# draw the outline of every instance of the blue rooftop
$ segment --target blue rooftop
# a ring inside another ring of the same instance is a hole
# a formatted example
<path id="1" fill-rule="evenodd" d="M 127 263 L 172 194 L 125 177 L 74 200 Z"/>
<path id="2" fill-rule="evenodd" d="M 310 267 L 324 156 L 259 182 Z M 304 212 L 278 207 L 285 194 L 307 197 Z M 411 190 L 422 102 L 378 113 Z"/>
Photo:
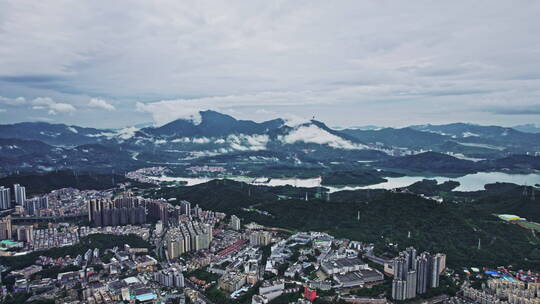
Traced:
<path id="1" fill-rule="evenodd" d="M 152 293 L 147 293 L 143 294 L 136 296 L 136 300 L 143 301 L 148 301 L 153 300 L 157 298 L 157 295 Z"/>

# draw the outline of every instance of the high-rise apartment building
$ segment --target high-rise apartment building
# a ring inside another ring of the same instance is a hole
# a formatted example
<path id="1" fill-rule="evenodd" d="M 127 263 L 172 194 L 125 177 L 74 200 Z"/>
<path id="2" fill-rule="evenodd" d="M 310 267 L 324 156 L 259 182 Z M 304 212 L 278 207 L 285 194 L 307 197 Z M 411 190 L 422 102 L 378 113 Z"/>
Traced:
<path id="1" fill-rule="evenodd" d="M 7 217 L 0 219 L 0 240 L 8 240 L 12 239 L 12 229 L 11 218 L 12 217 L 8 216 Z"/>
<path id="2" fill-rule="evenodd" d="M 2 186 L 0 186 L 0 209 L 4 210 L 7 209 L 11 208 L 11 199 L 10 188 L 6 188 Z"/>
<path id="3" fill-rule="evenodd" d="M 417 294 L 422 294 L 426 293 L 428 288 L 429 270 L 429 256 L 424 255 L 426 254 L 421 254 L 417 259 L 416 263 L 417 267 Z"/>
<path id="4" fill-rule="evenodd" d="M 47 209 L 49 206 L 48 200 L 48 196 L 44 196 L 40 197 L 36 197 L 29 199 L 25 200 L 22 205 L 24 210 L 27 215 L 38 215 L 39 210 L 43 209 Z"/>
<path id="5" fill-rule="evenodd" d="M 26 225 L 22 226 L 18 226 L 16 229 L 17 240 L 22 242 L 26 242 L 32 244 L 33 242 L 33 226 L 29 225 Z"/>
<path id="6" fill-rule="evenodd" d="M 241 228 L 241 224 L 240 217 L 239 219 L 236 215 L 232 215 L 231 218 L 230 225 L 231 229 L 236 230 L 240 230 Z"/>
<path id="7" fill-rule="evenodd" d="M 87 202 L 89 221 L 98 226 L 114 226 L 132 224 L 141 224 L 146 223 L 146 201 L 142 199 L 130 197 L 120 198 L 113 201 L 106 199 L 91 200 Z"/>
<path id="8" fill-rule="evenodd" d="M 169 228 L 165 237 L 165 243 L 167 247 L 167 256 L 169 259 L 173 259 L 186 252 L 202 250 L 210 248 L 210 243 L 212 239 L 212 229 L 210 225 L 194 221 L 190 221 L 186 222 L 182 222 L 176 227 Z"/>
<path id="9" fill-rule="evenodd" d="M 407 273 L 405 292 L 406 292 L 405 297 L 407 299 L 411 299 L 416 297 L 417 274 L 416 270 L 409 270 Z"/>
<path id="10" fill-rule="evenodd" d="M 265 246 L 269 244 L 270 244 L 271 238 L 272 237 L 270 232 L 264 231 L 255 231 L 249 235 L 250 244 L 254 246 Z"/>
<path id="11" fill-rule="evenodd" d="M 181 214 L 187 215 L 189 218 L 191 215 L 191 203 L 188 201 L 183 200 L 180 202 Z"/>
<path id="12" fill-rule="evenodd" d="M 437 255 L 431 256 L 430 262 L 429 275 L 429 287 L 431 288 L 435 288 L 439 287 L 439 281 L 440 273 L 439 271 L 441 263 L 442 257 L 440 254 L 435 254 Z"/>
<path id="13" fill-rule="evenodd" d="M 424 252 L 418 255 L 416 249 L 409 247 L 398 255 L 392 262 L 392 266 L 394 274 L 394 280 L 392 286 L 392 298 L 396 300 L 405 300 L 414 298 L 418 294 L 425 294 L 429 288 L 434 288 L 439 287 L 439 278 L 441 271 L 446 266 L 441 264 L 445 263 L 445 254 L 440 254 L 432 255 L 428 252 Z"/>
<path id="14" fill-rule="evenodd" d="M 24 186 L 20 186 L 19 184 L 15 184 L 13 185 L 14 189 L 14 196 L 16 205 L 23 205 L 23 204 L 26 199 L 26 190 Z"/>
<path id="15" fill-rule="evenodd" d="M 396 300 L 402 300 L 406 299 L 405 296 L 406 285 L 406 281 L 397 279 L 394 279 L 392 282 L 392 298 Z"/>
<path id="16" fill-rule="evenodd" d="M 182 272 L 176 269 L 165 269 L 154 273 L 154 280 L 158 282 L 162 285 L 169 287 L 173 287 L 182 288 L 184 287 L 184 278 Z"/>

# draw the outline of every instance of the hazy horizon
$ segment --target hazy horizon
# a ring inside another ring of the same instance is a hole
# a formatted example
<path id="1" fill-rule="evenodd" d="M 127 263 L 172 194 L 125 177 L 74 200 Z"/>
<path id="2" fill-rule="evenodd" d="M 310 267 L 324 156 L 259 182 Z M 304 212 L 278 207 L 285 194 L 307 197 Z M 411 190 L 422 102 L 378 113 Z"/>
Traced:
<path id="1" fill-rule="evenodd" d="M 219 113 L 230 116 L 238 120 L 250 120 L 259 123 L 276 119 L 284 119 L 286 124 L 293 126 L 308 122 L 313 119 L 324 123 L 329 127 L 336 130 L 348 129 L 368 129 L 391 128 L 403 128 L 421 125 L 445 125 L 449 124 L 460 123 L 483 126 L 498 126 L 511 128 L 516 127 L 531 126 L 534 128 L 540 128 L 540 124 L 525 122 L 518 124 L 502 125 L 504 124 L 479 124 L 475 122 L 467 121 L 456 121 L 438 124 L 430 122 L 414 124 L 392 125 L 355 124 L 353 123 L 348 125 L 330 124 L 313 116 L 308 118 L 288 115 L 265 118 L 261 119 L 241 118 L 237 117 L 233 114 L 229 114 L 220 112 Z M 161 124 L 151 121 L 143 121 L 132 124 L 128 124 L 115 127 L 102 127 L 96 124 L 70 123 L 61 121 L 43 120 L 23 120 L 14 122 L 0 123 L 0 125 L 24 123 L 35 123 L 64 124 L 69 126 L 73 126 L 102 129 L 119 129 L 135 127 L 137 128 L 152 127 L 159 127 L 174 121 L 174 120 Z M 196 125 L 200 122 L 197 119 L 187 118 L 177 118 L 190 121 Z"/>

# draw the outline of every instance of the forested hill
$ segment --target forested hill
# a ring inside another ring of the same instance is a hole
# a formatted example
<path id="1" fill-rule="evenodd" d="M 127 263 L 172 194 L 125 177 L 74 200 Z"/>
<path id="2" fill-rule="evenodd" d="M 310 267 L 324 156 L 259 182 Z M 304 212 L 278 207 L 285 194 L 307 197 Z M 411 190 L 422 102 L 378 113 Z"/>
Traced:
<path id="1" fill-rule="evenodd" d="M 65 171 L 55 171 L 39 174 L 32 174 L 28 173 L 17 175 L 11 175 L 0 179 L 0 186 L 11 187 L 15 184 L 20 184 L 26 187 L 27 195 L 40 194 L 50 192 L 51 190 L 63 188 L 76 188 L 80 190 L 103 190 L 112 188 L 118 183 L 129 182 L 134 183 L 130 180 L 127 180 L 124 176 L 116 174 L 101 174 L 89 172 L 78 172 L 63 170 Z"/>

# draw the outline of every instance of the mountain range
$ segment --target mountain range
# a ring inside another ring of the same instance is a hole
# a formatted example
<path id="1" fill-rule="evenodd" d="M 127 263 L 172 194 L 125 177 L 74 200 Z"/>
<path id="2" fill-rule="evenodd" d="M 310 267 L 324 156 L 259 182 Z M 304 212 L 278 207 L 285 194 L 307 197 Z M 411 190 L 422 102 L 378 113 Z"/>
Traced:
<path id="1" fill-rule="evenodd" d="M 195 164 L 234 163 L 262 163 L 266 166 L 323 167 L 347 163 L 375 163 L 390 167 L 406 167 L 409 155 L 423 154 L 415 157 L 433 160 L 434 154 L 422 153 L 430 151 L 438 153 L 437 158 L 444 157 L 444 163 L 460 161 L 460 166 L 476 170 L 482 164 L 499 164 L 496 160 L 506 158 L 512 155 L 534 155 L 540 151 L 540 133 L 529 133 L 510 128 L 495 126 L 484 126 L 461 123 L 442 125 L 422 125 L 403 128 L 355 128 L 336 130 L 319 121 L 313 120 L 298 124 L 292 124 L 281 118 L 258 123 L 248 120 L 238 120 L 230 116 L 213 111 L 202 111 L 200 123 L 179 119 L 158 127 L 130 127 L 122 129 L 101 129 L 40 122 L 27 122 L 0 126 L 0 159 L 4 173 L 16 170 L 39 171 L 61 169 L 88 170 L 92 171 L 125 170 L 162 164 L 191 165 Z"/>

